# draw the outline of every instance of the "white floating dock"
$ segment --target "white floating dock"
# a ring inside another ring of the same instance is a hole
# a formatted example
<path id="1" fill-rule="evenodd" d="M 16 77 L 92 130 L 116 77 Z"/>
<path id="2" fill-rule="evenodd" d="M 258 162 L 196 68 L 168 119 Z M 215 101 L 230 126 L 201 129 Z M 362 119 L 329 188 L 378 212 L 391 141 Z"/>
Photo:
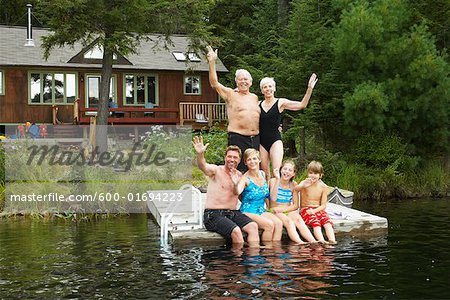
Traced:
<path id="1" fill-rule="evenodd" d="M 225 239 L 217 233 L 207 231 L 203 225 L 203 209 L 206 198 L 206 193 L 200 193 L 196 188 L 192 188 L 193 193 L 192 202 L 193 211 L 189 212 L 175 212 L 177 211 L 169 213 L 165 213 L 160 211 L 167 211 L 166 208 L 156 207 L 152 201 L 147 203 L 151 213 L 161 228 L 161 237 L 162 243 L 201 245 L 210 244 L 225 244 Z M 340 205 L 328 202 L 326 211 L 334 222 L 334 228 L 337 237 L 345 235 L 348 236 L 382 236 L 387 234 L 388 230 L 388 222 L 386 218 L 377 216 Z"/>

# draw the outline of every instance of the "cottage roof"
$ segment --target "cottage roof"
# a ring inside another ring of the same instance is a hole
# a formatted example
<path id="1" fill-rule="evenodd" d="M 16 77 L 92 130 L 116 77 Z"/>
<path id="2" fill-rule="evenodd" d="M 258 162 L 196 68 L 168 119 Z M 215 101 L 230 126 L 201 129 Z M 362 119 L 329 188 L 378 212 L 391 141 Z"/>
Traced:
<path id="1" fill-rule="evenodd" d="M 86 50 L 81 43 L 77 43 L 73 46 L 66 46 L 61 48 L 55 47 L 50 53 L 48 60 L 43 59 L 44 50 L 41 47 L 42 42 L 41 37 L 49 34 L 49 29 L 33 28 L 33 36 L 35 47 L 30 47 L 24 46 L 26 40 L 27 32 L 26 27 L 16 27 L 0 26 L 0 66 L 22 66 L 45 67 L 65 67 L 100 68 L 102 64 L 98 63 L 68 62 L 73 58 L 78 55 L 81 51 Z M 188 68 L 197 71 L 208 71 L 208 64 L 204 55 L 199 55 L 200 61 L 178 61 L 173 54 L 173 52 L 186 52 L 188 49 L 188 37 L 180 35 L 175 35 L 171 37 L 173 45 L 167 45 L 168 49 L 165 49 L 163 43 L 160 42 L 160 46 L 155 48 L 158 39 L 158 35 L 149 35 L 150 39 L 142 41 L 137 54 L 130 54 L 125 57 L 131 64 L 114 64 L 113 69 L 154 70 L 164 70 L 183 71 Z M 227 69 L 220 60 L 217 60 L 217 72 L 227 72 Z"/>

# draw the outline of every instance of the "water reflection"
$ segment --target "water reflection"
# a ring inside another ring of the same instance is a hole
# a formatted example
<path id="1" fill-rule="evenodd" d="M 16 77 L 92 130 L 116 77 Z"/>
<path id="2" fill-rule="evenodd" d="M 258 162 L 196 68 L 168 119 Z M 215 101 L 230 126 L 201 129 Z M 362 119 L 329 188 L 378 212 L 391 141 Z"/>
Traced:
<path id="1" fill-rule="evenodd" d="M 164 270 L 163 274 L 167 277 L 167 282 L 177 283 L 178 289 L 169 292 L 170 298 L 219 299 L 227 299 L 240 298 L 245 299 L 296 298 L 317 299 L 341 297 L 357 298 L 364 297 L 370 298 L 374 295 L 388 295 L 392 294 L 392 288 L 380 284 L 376 284 L 377 278 L 390 276 L 388 265 L 387 237 L 380 237 L 361 240 L 348 237 L 341 239 L 339 244 L 333 247 L 326 247 L 319 245 L 302 246 L 291 244 L 270 243 L 260 248 L 250 247 L 231 249 L 209 249 L 205 248 L 183 249 L 163 249 L 161 255 L 163 259 Z M 366 280 L 372 276 L 375 278 L 373 282 Z"/>
<path id="2" fill-rule="evenodd" d="M 402 202 L 370 203 L 363 210 L 389 218 L 389 236 L 373 238 L 340 237 L 337 245 L 332 248 L 286 244 L 269 244 L 261 248 L 230 249 L 214 247 L 160 248 L 158 227 L 144 215 L 86 223 L 48 222 L 37 220 L 0 220 L 0 299 L 22 298 L 141 299 L 269 299 L 273 298 L 302 299 L 332 299 L 336 298 L 357 299 L 450 299 L 446 273 L 450 266 L 450 238 L 450 200 L 438 200 Z"/>
<path id="3" fill-rule="evenodd" d="M 161 285 L 161 263 L 158 257 L 157 236 L 152 232 L 150 236 L 145 216 L 136 218 L 105 220 L 99 222 L 85 223 L 48 222 L 37 220 L 9 220 L 0 222 L 0 292 L 0 299 L 25 298 L 96 298 L 121 299 L 125 297 L 146 298 L 150 295 L 164 295 L 164 290 L 151 290 L 156 286 Z"/>
<path id="4" fill-rule="evenodd" d="M 334 258 L 333 249 L 323 247 L 319 245 L 313 246 L 284 245 L 274 243 L 265 245 L 261 248 L 254 248 L 233 249 L 228 252 L 224 250 L 219 253 L 215 251 L 207 252 L 202 255 L 202 262 L 206 267 L 205 272 L 206 282 L 212 289 L 203 295 L 207 298 L 211 297 L 228 296 L 243 298 L 250 297 L 293 297 L 301 295 L 319 296 L 328 294 L 328 289 L 333 285 L 323 280 L 333 272 L 333 262 Z"/>

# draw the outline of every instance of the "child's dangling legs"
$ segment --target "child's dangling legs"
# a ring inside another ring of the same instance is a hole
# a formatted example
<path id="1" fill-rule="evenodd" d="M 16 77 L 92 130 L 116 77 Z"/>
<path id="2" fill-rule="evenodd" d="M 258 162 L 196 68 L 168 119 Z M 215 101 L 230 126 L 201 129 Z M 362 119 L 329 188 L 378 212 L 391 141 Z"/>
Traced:
<path id="1" fill-rule="evenodd" d="M 327 238 L 329 243 L 334 244 L 338 243 L 336 242 L 334 230 L 332 224 L 328 223 L 327 223 L 322 227 L 324 227 Z"/>

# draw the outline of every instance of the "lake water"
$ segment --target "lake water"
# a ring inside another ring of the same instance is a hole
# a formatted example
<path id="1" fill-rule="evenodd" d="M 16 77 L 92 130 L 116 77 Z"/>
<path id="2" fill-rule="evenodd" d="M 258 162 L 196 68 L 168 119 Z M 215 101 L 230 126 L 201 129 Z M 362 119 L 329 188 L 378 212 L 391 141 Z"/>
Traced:
<path id="1" fill-rule="evenodd" d="M 352 299 L 450 299 L 450 282 L 447 272 L 450 267 L 450 199 L 422 199 L 418 200 L 391 201 L 382 203 L 356 203 L 355 208 L 389 218 L 389 232 L 387 236 L 365 239 L 338 237 L 338 245 L 330 248 L 291 245 L 285 241 L 282 245 L 270 245 L 260 249 L 230 249 L 218 246 L 161 249 L 159 245 L 159 232 L 157 226 L 144 215 L 81 223 L 59 221 L 23 220 L 0 220 L 0 299 L 20 298 L 109 299 L 186 299 L 236 298 L 253 299 L 288 298 L 323 299 L 345 298 Z"/>

